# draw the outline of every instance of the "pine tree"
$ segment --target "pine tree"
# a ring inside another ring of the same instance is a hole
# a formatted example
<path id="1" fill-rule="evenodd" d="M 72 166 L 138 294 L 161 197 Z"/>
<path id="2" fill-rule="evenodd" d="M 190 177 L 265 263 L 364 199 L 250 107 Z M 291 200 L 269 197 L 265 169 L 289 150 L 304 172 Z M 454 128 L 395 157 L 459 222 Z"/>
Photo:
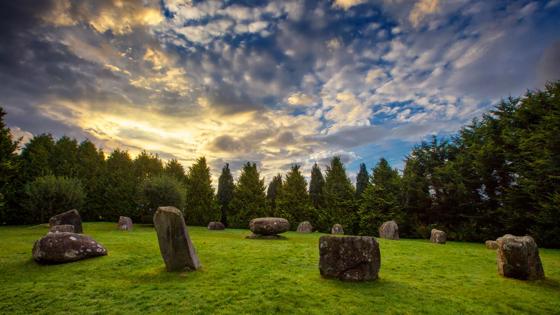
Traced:
<path id="1" fill-rule="evenodd" d="M 69 177 L 73 177 L 77 176 L 78 162 L 77 154 L 78 150 L 78 145 L 77 141 L 66 136 L 63 136 L 56 142 L 50 157 L 50 162 L 53 173 L 57 176 Z"/>
<path id="2" fill-rule="evenodd" d="M 76 176 L 82 182 L 86 196 L 86 200 L 82 209 L 81 215 L 84 220 L 97 220 L 102 213 L 105 207 L 103 192 L 105 189 L 103 182 L 106 174 L 106 164 L 104 152 L 97 149 L 95 145 L 89 140 L 85 140 L 78 146 L 77 153 L 77 161 Z"/>
<path id="3" fill-rule="evenodd" d="M 359 222 L 357 216 L 357 209 L 355 201 L 355 190 L 351 182 L 346 173 L 346 171 L 340 157 L 334 157 L 326 171 L 324 191 L 325 199 L 325 208 L 319 211 L 320 217 L 320 225 L 321 229 L 328 231 L 333 224 L 338 223 L 342 225 L 345 231 L 356 233 L 358 229 Z"/>
<path id="4" fill-rule="evenodd" d="M 356 182 L 356 198 L 361 198 L 362 194 L 368 185 L 369 183 L 369 175 L 367 171 L 365 163 L 361 163 L 359 171 L 357 175 Z"/>
<path id="5" fill-rule="evenodd" d="M 394 220 L 401 225 L 404 218 L 401 207 L 400 199 L 400 177 L 396 169 L 392 169 L 387 161 L 382 157 L 373 170 L 371 178 L 371 184 L 364 191 L 360 205 L 360 233 L 367 235 L 376 235 L 379 226 L 384 222 L 390 220 Z"/>
<path id="6" fill-rule="evenodd" d="M 16 189 L 15 180 L 16 179 L 20 169 L 20 163 L 16 151 L 20 140 L 13 140 L 9 128 L 5 125 L 4 120 L 5 113 L 2 107 L 0 107 L 0 224 L 14 221 L 13 215 L 16 210 L 13 206 L 8 204 L 8 201 L 12 199 Z"/>
<path id="7" fill-rule="evenodd" d="M 219 178 L 217 197 L 221 212 L 221 222 L 226 226 L 228 226 L 228 217 L 230 206 L 231 200 L 232 200 L 235 187 L 233 177 L 229 168 L 229 164 L 226 163 Z"/>
<path id="8" fill-rule="evenodd" d="M 23 166 L 22 164 L 24 182 L 28 182 L 40 176 L 52 175 L 53 173 L 50 162 L 52 154 L 54 150 L 55 142 L 50 134 L 40 134 L 42 135 L 35 136 L 23 147 L 21 155 Z"/>
<path id="9" fill-rule="evenodd" d="M 313 206 L 317 209 L 324 207 L 324 187 L 325 181 L 320 168 L 315 162 L 311 172 L 311 178 L 309 186 L 309 194 L 311 198 Z"/>
<path id="10" fill-rule="evenodd" d="M 209 222 L 219 220 L 221 216 L 219 212 L 211 181 L 210 170 L 207 165 L 205 157 L 200 157 L 189 169 L 187 179 L 187 190 L 185 208 L 185 219 L 189 225 L 207 226 Z"/>
<path id="11" fill-rule="evenodd" d="M 272 214 L 276 213 L 276 202 L 278 195 L 279 191 L 282 189 L 283 182 L 282 181 L 282 176 L 279 174 L 275 175 L 269 184 L 267 190 L 267 201 L 269 209 Z"/>
<path id="12" fill-rule="evenodd" d="M 291 223 L 292 229 L 295 229 L 299 223 L 305 220 L 315 223 L 316 219 L 313 215 L 314 213 L 312 204 L 307 189 L 307 183 L 300 171 L 300 166 L 295 164 L 287 174 L 283 185 L 280 187 L 277 199 L 277 210 L 275 215 L 286 219 Z"/>
<path id="13" fill-rule="evenodd" d="M 184 184 L 186 185 L 187 180 L 184 167 L 179 163 L 177 159 L 171 159 L 165 164 L 164 171 L 163 169 L 164 174 L 171 176 L 178 180 L 179 182 Z"/>
<path id="14" fill-rule="evenodd" d="M 103 197 L 105 206 L 98 219 L 109 221 L 115 221 L 120 215 L 132 217 L 134 219 L 138 219 L 141 214 L 136 202 L 137 198 L 137 194 L 136 190 L 138 185 L 136 177 L 134 173 L 135 168 L 132 160 L 127 152 L 116 149 L 109 156 L 106 163 L 106 174 L 102 181 L 104 189 Z"/>
<path id="15" fill-rule="evenodd" d="M 138 181 L 138 182 L 142 182 L 146 178 L 150 176 L 159 175 L 163 172 L 163 164 L 161 160 L 157 155 L 149 153 L 143 150 L 134 160 L 134 172 Z"/>
<path id="16" fill-rule="evenodd" d="M 254 218 L 266 216 L 266 201 L 264 181 L 260 176 L 255 163 L 247 162 L 243 168 L 234 190 L 234 195 L 231 204 L 232 214 L 228 216 L 230 226 L 241 228 L 247 228 L 250 220 Z"/>

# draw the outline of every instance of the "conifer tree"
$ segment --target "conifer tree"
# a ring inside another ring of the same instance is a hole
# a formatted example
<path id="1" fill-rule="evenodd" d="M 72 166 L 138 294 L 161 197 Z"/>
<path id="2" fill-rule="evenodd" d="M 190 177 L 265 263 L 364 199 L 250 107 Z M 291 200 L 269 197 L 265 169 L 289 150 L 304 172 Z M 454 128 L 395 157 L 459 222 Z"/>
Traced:
<path id="1" fill-rule="evenodd" d="M 40 176 L 52 175 L 53 173 L 50 162 L 52 154 L 54 150 L 55 142 L 50 134 L 40 134 L 42 135 L 35 136 L 24 146 L 21 153 L 24 182 L 28 182 Z"/>
<path id="2" fill-rule="evenodd" d="M 320 224 L 322 229 L 326 231 L 334 224 L 338 223 L 342 225 L 345 231 L 352 233 L 356 233 L 358 229 L 357 207 L 355 201 L 355 190 L 351 182 L 346 173 L 345 168 L 339 156 L 332 158 L 330 165 L 327 169 L 325 179 L 324 193 L 325 197 L 325 208 L 320 210 Z"/>
<path id="3" fill-rule="evenodd" d="M 361 163 L 359 171 L 356 178 L 356 198 L 361 198 L 362 194 L 368 185 L 369 183 L 369 175 L 367 171 L 365 163 Z"/>
<path id="4" fill-rule="evenodd" d="M 277 174 L 277 175 L 273 177 L 273 178 L 269 184 L 267 190 L 267 201 L 269 209 L 272 214 L 276 213 L 276 202 L 279 192 L 282 188 L 283 183 L 281 174 Z"/>
<path id="5" fill-rule="evenodd" d="M 106 173 L 102 181 L 104 189 L 104 206 L 98 219 L 110 221 L 115 221 L 121 215 L 132 217 L 134 219 L 139 218 L 141 214 L 136 202 L 137 198 L 137 194 L 136 190 L 138 185 L 136 177 L 134 173 L 135 168 L 132 160 L 127 152 L 116 149 L 109 156 L 106 163 Z"/>
<path id="6" fill-rule="evenodd" d="M 186 185 L 187 180 L 184 167 L 179 163 L 177 159 L 171 159 L 166 163 L 163 171 L 164 173 L 165 174 L 175 178 L 176 179 L 181 183 L 185 185 Z"/>
<path id="7" fill-rule="evenodd" d="M 247 162 L 243 168 L 234 190 L 234 195 L 231 204 L 232 215 L 227 216 L 232 219 L 230 221 L 230 226 L 241 228 L 247 228 L 250 220 L 254 218 L 266 216 L 266 199 L 264 181 L 260 176 L 255 163 Z"/>
<path id="8" fill-rule="evenodd" d="M 311 198 L 313 206 L 317 209 L 324 207 L 324 187 L 325 181 L 320 168 L 315 162 L 311 172 L 311 177 L 309 187 L 309 194 Z"/>
<path id="9" fill-rule="evenodd" d="M 84 220 L 97 220 L 102 213 L 105 206 L 103 197 L 104 185 L 103 181 L 106 174 L 105 156 L 103 151 L 97 149 L 95 145 L 90 140 L 85 140 L 77 147 L 77 159 L 76 176 L 82 183 L 86 197 L 81 215 Z"/>
<path id="10" fill-rule="evenodd" d="M 205 157 L 201 157 L 190 167 L 187 176 L 187 189 L 185 207 L 185 216 L 186 222 L 190 225 L 207 226 L 209 222 L 219 220 L 221 216 L 219 212 L 211 180 L 209 167 L 207 165 Z"/>
<path id="11" fill-rule="evenodd" d="M 228 226 L 228 216 L 230 207 L 231 199 L 232 201 L 235 186 L 234 182 L 233 177 L 229 168 L 229 164 L 226 163 L 219 178 L 217 197 L 218 203 L 220 207 L 221 213 L 221 222 L 226 226 Z"/>
<path id="12" fill-rule="evenodd" d="M 138 182 L 142 182 L 145 178 L 150 176 L 159 175 L 163 172 L 163 164 L 160 158 L 155 154 L 148 153 L 144 149 L 134 160 L 134 172 L 138 181 Z"/>
<path id="13" fill-rule="evenodd" d="M 9 205 L 8 201 L 12 199 L 16 189 L 15 181 L 20 169 L 20 164 L 16 151 L 20 140 L 13 140 L 9 128 L 5 125 L 4 120 L 5 113 L 2 107 L 0 107 L 0 224 L 13 221 L 13 215 L 16 210 L 13 205 Z"/>
<path id="14" fill-rule="evenodd" d="M 292 229 L 295 229 L 300 222 L 306 220 L 314 222 L 316 219 L 313 215 L 314 212 L 309 195 L 307 191 L 307 183 L 300 171 L 300 166 L 295 164 L 287 174 L 284 182 L 279 190 L 279 193 L 277 199 L 277 210 L 275 215 L 287 219 L 291 224 Z"/>
<path id="15" fill-rule="evenodd" d="M 57 140 L 55 144 L 52 152 L 50 156 L 50 161 L 51 167 L 53 174 L 57 176 L 68 177 L 76 177 L 79 166 L 77 152 L 78 154 L 78 145 L 77 141 L 66 136 L 64 136 Z"/>

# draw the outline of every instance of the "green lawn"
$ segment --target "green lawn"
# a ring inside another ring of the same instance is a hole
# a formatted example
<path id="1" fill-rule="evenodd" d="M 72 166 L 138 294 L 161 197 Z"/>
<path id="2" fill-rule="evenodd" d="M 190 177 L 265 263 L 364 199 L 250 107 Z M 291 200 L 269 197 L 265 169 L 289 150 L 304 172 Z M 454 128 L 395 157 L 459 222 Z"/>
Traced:
<path id="1" fill-rule="evenodd" d="M 48 231 L 46 226 L 0 228 L 0 313 L 180 313 L 184 314 L 241 313 L 370 314 L 374 313 L 405 314 L 431 313 L 436 314 L 470 313 L 474 314 L 521 313 L 548 314 L 560 312 L 560 250 L 540 249 L 547 280 L 530 282 L 501 278 L 496 271 L 495 252 L 484 248 L 483 244 L 449 242 L 445 245 L 432 244 L 425 240 L 406 240 L 394 241 L 380 240 L 382 260 L 379 281 L 364 283 L 348 283 L 320 278 L 318 267 L 318 234 L 286 233 L 288 240 L 250 240 L 243 238 L 250 233 L 246 230 L 209 231 L 200 227 L 190 227 L 190 233 L 203 266 L 201 270 L 190 273 L 166 273 L 158 248 L 156 234 L 152 227 L 136 225 L 133 232 L 122 232 L 115 229 L 116 224 L 102 223 L 84 223 L 84 232 L 103 244 L 110 251 L 108 256 L 60 265 L 40 266 L 31 259 L 32 243 Z"/>

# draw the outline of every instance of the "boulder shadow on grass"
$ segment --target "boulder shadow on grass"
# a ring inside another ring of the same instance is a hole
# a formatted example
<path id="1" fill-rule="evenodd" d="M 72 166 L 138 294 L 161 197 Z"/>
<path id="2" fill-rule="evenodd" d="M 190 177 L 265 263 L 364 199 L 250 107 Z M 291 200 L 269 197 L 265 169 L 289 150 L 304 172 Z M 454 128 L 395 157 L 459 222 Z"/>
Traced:
<path id="1" fill-rule="evenodd" d="M 251 239 L 270 240 L 288 240 L 288 238 L 284 236 L 278 235 L 263 235 L 255 234 L 251 234 L 245 237 L 247 239 Z"/>

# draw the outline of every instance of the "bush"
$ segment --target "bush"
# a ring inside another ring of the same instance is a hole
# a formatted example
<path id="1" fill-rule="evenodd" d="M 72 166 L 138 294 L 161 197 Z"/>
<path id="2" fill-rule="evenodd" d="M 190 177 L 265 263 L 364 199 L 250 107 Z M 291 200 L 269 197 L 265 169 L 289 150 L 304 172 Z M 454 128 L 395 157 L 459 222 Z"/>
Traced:
<path id="1" fill-rule="evenodd" d="M 185 200 L 186 190 L 183 184 L 181 183 L 175 178 L 169 175 L 158 175 L 156 176 L 148 177 L 141 183 L 139 191 L 139 204 L 142 210 L 143 216 L 152 215 L 159 206 L 173 206 L 183 211 L 185 204 Z"/>
<path id="2" fill-rule="evenodd" d="M 25 185 L 24 191 L 27 198 L 24 205 L 31 214 L 33 222 L 46 222 L 47 219 L 54 215 L 71 209 L 78 208 L 82 206 L 86 196 L 81 183 L 78 179 L 49 175 L 47 176 L 39 177 Z"/>

